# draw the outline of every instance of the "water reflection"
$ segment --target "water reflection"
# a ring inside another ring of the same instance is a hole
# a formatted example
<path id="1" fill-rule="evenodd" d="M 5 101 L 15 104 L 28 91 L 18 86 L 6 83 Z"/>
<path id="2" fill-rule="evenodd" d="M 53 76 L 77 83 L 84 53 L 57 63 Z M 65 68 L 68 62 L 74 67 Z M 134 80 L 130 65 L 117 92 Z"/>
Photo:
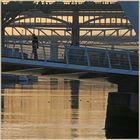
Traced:
<path id="1" fill-rule="evenodd" d="M 106 82 L 94 81 L 84 81 L 63 79 L 49 78 L 44 81 L 40 81 L 31 85 L 19 83 L 14 86 L 2 89 L 2 138 L 8 139 L 21 138 L 40 138 L 59 139 L 82 138 L 90 138 L 94 139 L 99 138 L 105 138 L 105 133 L 102 129 L 104 128 L 105 121 L 107 94 L 111 91 L 116 91 L 116 86 Z"/>
<path id="2" fill-rule="evenodd" d="M 72 80 L 70 81 L 71 93 L 71 108 L 74 109 L 78 109 L 79 107 L 79 99 L 78 101 L 79 97 L 79 87 L 80 81 L 76 80 Z"/>

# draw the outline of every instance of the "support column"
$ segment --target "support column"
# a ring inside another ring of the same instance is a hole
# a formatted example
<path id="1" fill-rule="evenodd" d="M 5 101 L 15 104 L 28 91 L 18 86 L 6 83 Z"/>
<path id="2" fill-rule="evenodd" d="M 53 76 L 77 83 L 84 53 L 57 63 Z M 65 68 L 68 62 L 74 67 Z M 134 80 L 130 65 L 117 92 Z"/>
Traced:
<path id="1" fill-rule="evenodd" d="M 138 94 L 139 87 L 138 89 L 139 85 L 138 87 L 139 83 L 138 78 L 137 76 L 131 76 L 123 75 L 119 75 L 117 76 L 113 76 L 108 79 L 110 81 L 108 82 L 114 83 L 118 85 L 118 92 L 129 92 Z"/>
<path id="2" fill-rule="evenodd" d="M 138 122 L 139 122 L 138 117 L 139 119 L 138 110 L 138 77 L 128 77 L 120 78 L 123 76 L 116 78 L 115 77 L 113 83 L 117 83 L 118 85 L 118 92 L 113 92 L 109 93 L 108 98 L 108 102 L 106 116 L 105 126 L 106 138 L 116 138 L 116 139 L 120 138 L 131 139 L 138 138 L 139 131 Z"/>
<path id="3" fill-rule="evenodd" d="M 134 93 L 128 93 L 114 92 L 110 92 L 108 98 L 108 102 L 107 109 L 105 126 L 106 138 L 113 138 L 117 139 L 119 138 L 123 139 L 123 138 L 127 139 L 131 139 L 138 138 L 139 129 L 138 124 L 138 100 L 138 95 Z"/>
<path id="4" fill-rule="evenodd" d="M 131 77 L 127 77 L 127 75 L 125 79 L 119 79 L 118 77 L 117 81 L 118 87 L 118 92 L 129 92 L 138 94 L 138 77 L 133 77 L 135 76 Z"/>
<path id="5" fill-rule="evenodd" d="M 76 46 L 79 45 L 79 16 L 77 11 L 74 11 L 73 14 L 73 18 L 72 31 L 72 45 Z"/>

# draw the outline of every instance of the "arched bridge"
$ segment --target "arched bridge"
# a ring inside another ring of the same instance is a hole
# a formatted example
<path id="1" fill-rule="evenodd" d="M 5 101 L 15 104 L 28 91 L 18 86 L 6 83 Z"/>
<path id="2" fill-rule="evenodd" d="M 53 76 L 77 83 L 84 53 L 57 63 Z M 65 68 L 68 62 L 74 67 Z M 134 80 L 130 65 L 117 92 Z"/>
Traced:
<path id="1" fill-rule="evenodd" d="M 31 36 L 34 32 L 38 36 L 40 40 L 44 41 L 51 44 L 51 45 L 56 44 L 59 46 L 60 44 L 85 45 L 95 46 L 100 45 L 109 47 L 114 46 L 131 46 L 135 47 L 138 46 L 138 38 L 134 29 L 135 29 L 131 23 L 129 18 L 125 14 L 119 2 L 84 2 L 80 3 L 76 2 L 56 2 L 52 3 L 40 2 L 32 2 L 28 1 L 20 2 L 14 2 L 12 1 L 7 3 L 2 3 L 2 37 L 7 38 L 10 40 L 15 39 L 21 39 L 31 41 Z"/>
<path id="2" fill-rule="evenodd" d="M 64 69 L 105 73 L 120 74 L 134 75 L 138 75 L 138 31 L 137 33 L 138 26 L 138 22 L 134 19 L 137 17 L 127 16 L 128 14 L 124 13 L 131 7 L 122 6 L 124 3 L 114 2 L 86 2 L 80 3 L 76 2 L 71 2 L 67 3 L 63 2 L 56 2 L 52 3 L 40 2 L 24 1 L 17 2 L 11 1 L 6 3 L 2 2 L 2 62 L 3 66 L 9 65 L 19 65 L 22 67 L 34 67 Z M 33 33 L 37 35 L 39 40 L 38 59 L 39 60 L 35 60 L 32 54 L 32 35 Z M 134 20 L 136 24 L 133 24 Z M 126 49 L 122 49 L 123 46 Z"/>

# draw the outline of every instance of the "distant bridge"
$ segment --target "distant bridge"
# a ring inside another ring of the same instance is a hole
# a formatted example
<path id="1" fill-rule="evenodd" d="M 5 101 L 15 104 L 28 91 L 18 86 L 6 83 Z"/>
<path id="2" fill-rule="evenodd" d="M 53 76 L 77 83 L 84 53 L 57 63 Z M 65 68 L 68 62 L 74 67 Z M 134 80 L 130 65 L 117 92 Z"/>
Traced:
<path id="1" fill-rule="evenodd" d="M 2 37 L 12 40 L 13 36 L 15 39 L 18 35 L 22 39 L 26 41 L 26 38 L 32 40 L 31 36 L 34 32 L 40 38 L 38 39 L 44 40 L 47 44 L 50 40 L 52 45 L 57 43 L 58 47 L 62 43 L 66 43 L 70 45 L 88 45 L 92 46 L 96 45 L 103 45 L 109 47 L 113 45 L 118 46 L 122 45 L 123 46 L 138 46 L 138 38 L 135 31 L 133 26 L 118 2 L 82 2 L 84 3 L 72 2 L 67 3 L 59 2 L 50 3 L 40 2 L 11 2 L 6 3 L 2 3 Z"/>

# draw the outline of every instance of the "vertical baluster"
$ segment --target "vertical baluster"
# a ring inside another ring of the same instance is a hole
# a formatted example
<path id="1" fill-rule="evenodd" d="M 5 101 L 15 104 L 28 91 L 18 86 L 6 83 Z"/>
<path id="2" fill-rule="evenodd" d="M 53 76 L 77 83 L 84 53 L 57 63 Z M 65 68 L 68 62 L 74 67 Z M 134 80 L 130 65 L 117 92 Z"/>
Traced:
<path id="1" fill-rule="evenodd" d="M 85 50 L 87 58 L 88 66 L 90 66 L 90 60 L 89 59 L 88 50 L 86 46 Z"/>
<path id="2" fill-rule="evenodd" d="M 45 46 L 43 45 L 43 41 L 42 44 L 43 48 L 44 58 L 45 63 L 47 60 L 45 49 Z"/>
<path id="3" fill-rule="evenodd" d="M 12 56 L 13 58 L 15 54 L 14 50 L 15 46 L 15 40 L 13 40 L 13 44 L 12 51 Z"/>
<path id="4" fill-rule="evenodd" d="M 129 65 L 130 70 L 132 70 L 132 66 L 130 56 L 129 52 L 127 52 L 128 59 Z"/>
<path id="5" fill-rule="evenodd" d="M 21 54 L 21 58 L 24 59 L 23 50 L 23 46 L 21 45 L 23 45 L 21 40 L 20 39 L 20 44 Z"/>
<path id="6" fill-rule="evenodd" d="M 65 46 L 65 50 L 66 60 L 66 64 L 69 64 L 68 57 L 68 50 L 67 46 Z"/>
<path id="7" fill-rule="evenodd" d="M 109 53 L 107 49 L 106 53 L 108 61 L 109 67 L 110 69 L 111 67 L 111 63 Z"/>

